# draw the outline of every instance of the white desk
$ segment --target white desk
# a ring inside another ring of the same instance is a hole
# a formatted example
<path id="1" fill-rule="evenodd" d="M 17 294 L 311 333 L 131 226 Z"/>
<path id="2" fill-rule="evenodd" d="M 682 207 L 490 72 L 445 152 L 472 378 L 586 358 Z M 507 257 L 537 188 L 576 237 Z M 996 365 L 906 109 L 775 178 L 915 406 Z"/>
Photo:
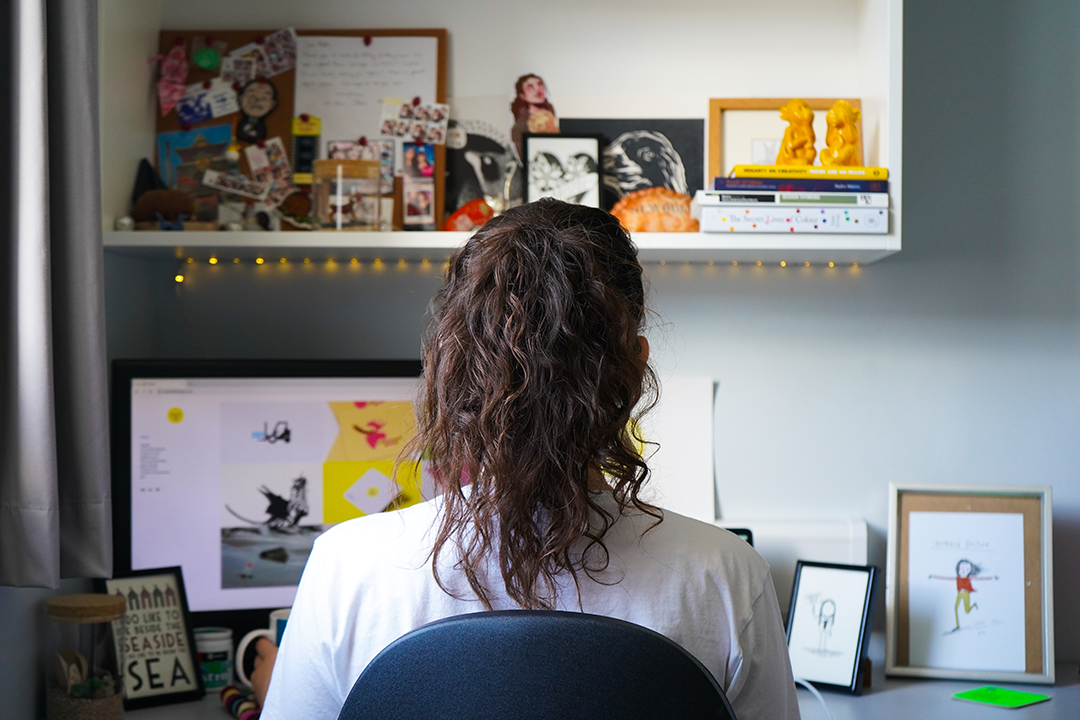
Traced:
<path id="1" fill-rule="evenodd" d="M 955 693 L 985 684 L 967 681 L 885 679 L 881 663 L 874 666 L 872 687 L 858 697 L 825 692 L 823 696 L 835 720 L 986 720 L 1000 717 L 1004 720 L 1077 720 L 1080 716 L 1080 677 L 1075 663 L 1058 663 L 1056 670 L 1057 684 L 1052 687 L 1032 685 L 1005 685 L 1010 688 L 1052 696 L 1050 701 L 1017 710 L 997 709 L 954 700 L 950 697 Z M 228 720 L 230 716 L 215 695 L 198 701 L 130 712 L 124 716 L 128 720 Z M 805 689 L 799 689 L 799 700 L 803 720 L 825 720 L 820 704 Z"/>

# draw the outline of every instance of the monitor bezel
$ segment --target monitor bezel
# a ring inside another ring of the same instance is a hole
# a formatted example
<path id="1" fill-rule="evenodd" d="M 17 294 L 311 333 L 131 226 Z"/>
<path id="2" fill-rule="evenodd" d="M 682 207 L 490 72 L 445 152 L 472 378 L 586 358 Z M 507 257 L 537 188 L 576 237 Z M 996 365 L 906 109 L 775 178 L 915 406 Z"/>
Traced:
<path id="1" fill-rule="evenodd" d="M 217 360 L 195 359 L 114 359 L 112 363 L 110 429 L 111 460 L 114 578 L 132 573 L 131 560 L 131 381 L 136 378 L 155 379 L 189 378 L 306 378 L 420 377 L 422 368 L 420 360 L 289 360 L 267 359 L 244 360 L 238 359 Z M 249 630 L 268 627 L 268 613 L 277 607 L 190 612 L 193 626 L 227 627 L 233 630 L 234 646 Z"/>

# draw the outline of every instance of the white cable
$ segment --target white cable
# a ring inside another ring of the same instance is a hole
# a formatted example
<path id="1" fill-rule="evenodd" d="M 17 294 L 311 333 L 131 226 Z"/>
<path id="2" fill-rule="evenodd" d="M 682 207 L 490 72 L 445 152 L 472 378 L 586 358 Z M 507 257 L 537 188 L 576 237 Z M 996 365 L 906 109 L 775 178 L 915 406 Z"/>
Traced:
<path id="1" fill-rule="evenodd" d="M 812 693 L 812 694 L 818 701 L 823 709 L 828 720 L 833 720 L 833 717 L 819 691 L 808 682 L 800 678 L 794 678 L 795 682 L 803 686 Z"/>

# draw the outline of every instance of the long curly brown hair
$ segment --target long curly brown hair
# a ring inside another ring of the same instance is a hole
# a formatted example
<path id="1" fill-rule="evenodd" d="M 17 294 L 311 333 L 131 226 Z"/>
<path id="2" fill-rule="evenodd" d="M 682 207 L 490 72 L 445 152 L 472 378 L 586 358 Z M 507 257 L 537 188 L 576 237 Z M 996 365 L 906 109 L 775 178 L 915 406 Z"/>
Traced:
<path id="1" fill-rule="evenodd" d="M 637 497 L 650 472 L 636 446 L 636 420 L 656 404 L 658 383 L 637 339 L 645 320 L 643 273 L 629 235 L 612 215 L 597 209 L 546 199 L 514 208 L 488 222 L 450 259 L 445 284 L 433 302 L 432 320 L 423 355 L 424 374 L 417 433 L 406 452 L 424 453 L 432 463 L 445 505 L 431 555 L 434 577 L 444 591 L 454 596 L 439 574 L 439 556 L 448 551 L 485 608 L 492 609 L 486 569 L 488 558 L 496 553 L 506 594 L 523 609 L 555 608 L 559 580 L 568 578 L 580 589 L 579 572 L 594 578 L 610 561 L 603 537 L 618 518 L 597 505 L 595 487 L 604 480 L 612 490 L 620 513 L 641 512 L 661 522 L 662 512 Z"/>

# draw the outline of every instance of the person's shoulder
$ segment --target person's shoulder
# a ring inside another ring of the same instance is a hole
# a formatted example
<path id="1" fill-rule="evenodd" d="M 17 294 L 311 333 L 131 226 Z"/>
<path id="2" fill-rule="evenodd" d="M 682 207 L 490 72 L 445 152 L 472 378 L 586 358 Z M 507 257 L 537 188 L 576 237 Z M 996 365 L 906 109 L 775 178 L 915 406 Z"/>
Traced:
<path id="1" fill-rule="evenodd" d="M 387 546 L 401 547 L 403 541 L 416 543 L 432 528 L 437 512 L 436 501 L 427 501 L 393 511 L 375 513 L 345 521 L 329 528 L 316 539 L 315 544 L 320 551 L 342 548 L 353 549 L 363 547 L 366 553 Z"/>

